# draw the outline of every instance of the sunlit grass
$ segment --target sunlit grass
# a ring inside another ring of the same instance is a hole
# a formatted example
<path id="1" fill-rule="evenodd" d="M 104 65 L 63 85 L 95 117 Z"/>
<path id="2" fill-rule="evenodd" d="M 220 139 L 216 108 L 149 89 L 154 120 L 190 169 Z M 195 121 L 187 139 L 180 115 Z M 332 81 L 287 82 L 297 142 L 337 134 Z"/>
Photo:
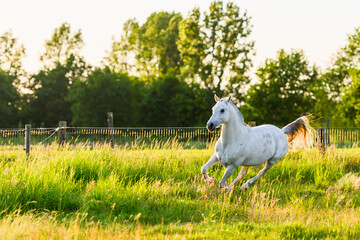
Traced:
<path id="1" fill-rule="evenodd" d="M 76 147 L 69 145 L 60 148 L 56 145 L 44 147 L 39 146 L 33 149 L 30 156 L 26 159 L 24 152 L 18 149 L 0 148 L 0 239 L 117 239 L 122 238 L 189 239 L 216 239 L 223 238 L 274 239 L 315 238 L 350 239 L 360 236 L 360 148 L 342 149 L 330 148 L 324 156 L 317 149 L 291 152 L 271 169 L 268 174 L 260 179 L 246 192 L 240 191 L 239 186 L 230 194 L 225 193 L 215 185 L 207 185 L 201 177 L 200 168 L 213 153 L 213 149 L 184 149 L 183 145 L 173 142 L 163 144 L 155 143 L 146 147 L 139 144 L 118 147 L 81 145 Z M 220 180 L 224 170 L 221 165 L 215 165 L 208 173 Z M 243 181 L 255 176 L 262 166 L 251 168 Z"/>

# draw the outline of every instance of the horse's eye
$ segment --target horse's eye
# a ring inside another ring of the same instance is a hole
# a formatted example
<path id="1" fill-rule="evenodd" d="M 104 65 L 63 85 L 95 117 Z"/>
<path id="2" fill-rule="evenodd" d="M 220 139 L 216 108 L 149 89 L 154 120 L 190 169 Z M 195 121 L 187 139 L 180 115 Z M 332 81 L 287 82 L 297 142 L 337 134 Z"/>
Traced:
<path id="1" fill-rule="evenodd" d="M 223 112 L 226 110 L 222 109 L 220 111 L 221 113 L 225 113 Z"/>

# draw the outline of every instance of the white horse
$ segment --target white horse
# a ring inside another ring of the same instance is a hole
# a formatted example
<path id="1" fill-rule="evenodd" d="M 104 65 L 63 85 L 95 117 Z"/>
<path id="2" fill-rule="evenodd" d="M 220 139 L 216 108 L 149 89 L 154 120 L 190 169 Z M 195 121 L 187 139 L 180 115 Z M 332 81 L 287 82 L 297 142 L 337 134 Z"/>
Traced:
<path id="1" fill-rule="evenodd" d="M 239 166 L 243 166 L 237 178 L 225 189 L 228 191 L 233 189 L 236 183 L 240 181 L 246 174 L 250 166 L 254 166 L 265 163 L 264 168 L 255 176 L 242 185 L 241 189 L 246 190 L 256 180 L 262 176 L 277 162 L 287 153 L 289 146 L 289 142 L 300 143 L 305 147 L 310 147 L 312 139 L 311 136 L 311 128 L 306 122 L 306 117 L 301 117 L 281 129 L 273 125 L 268 124 L 255 127 L 251 127 L 245 124 L 243 116 L 239 110 L 231 100 L 231 94 L 228 98 L 220 99 L 214 94 L 216 104 L 212 109 L 213 113 L 207 124 L 208 131 L 212 131 L 221 126 L 221 135 L 215 146 L 215 152 L 207 163 L 201 167 L 201 171 L 206 181 L 213 181 L 215 178 L 210 178 L 206 172 L 210 167 L 219 161 L 226 168 L 225 172 L 219 184 L 223 189 L 227 180 Z"/>

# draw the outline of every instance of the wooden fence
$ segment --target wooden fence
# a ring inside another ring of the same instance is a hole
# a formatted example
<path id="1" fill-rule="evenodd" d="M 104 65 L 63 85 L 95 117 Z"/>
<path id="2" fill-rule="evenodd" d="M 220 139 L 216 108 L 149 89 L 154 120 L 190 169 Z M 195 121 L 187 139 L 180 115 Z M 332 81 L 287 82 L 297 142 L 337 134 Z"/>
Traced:
<path id="1" fill-rule="evenodd" d="M 88 143 L 92 144 L 99 143 L 109 143 L 113 148 L 115 144 L 123 144 L 137 142 L 141 144 L 155 142 L 165 142 L 171 140 L 176 140 L 181 143 L 204 143 L 208 143 L 218 138 L 220 134 L 220 129 L 210 132 L 204 127 L 150 127 L 132 128 L 114 127 L 113 122 L 113 115 L 110 111 L 107 116 L 108 123 L 108 127 L 68 127 L 65 121 L 59 121 L 59 127 L 53 128 L 31 128 L 31 124 L 26 124 L 24 129 L 0 129 L 0 145 L 15 146 L 24 146 L 27 154 L 29 154 L 31 145 L 44 144 L 50 144 L 57 141 L 59 145 L 66 143 L 74 144 L 79 143 Z M 355 145 L 359 145 L 360 141 L 360 128 L 322 128 L 317 130 L 317 134 L 314 139 L 322 151 L 326 151 L 326 146 L 334 144 L 338 147 L 349 147 Z M 249 126 L 256 126 L 255 122 L 250 122 Z"/>
<path id="2" fill-rule="evenodd" d="M 349 147 L 355 144 L 359 145 L 360 143 L 360 128 L 327 128 L 326 131 L 327 132 L 326 139 L 328 145 L 333 144 L 334 144 L 339 147 L 345 147 L 343 146 Z"/>
<path id="3" fill-rule="evenodd" d="M 56 142 L 63 143 L 64 141 L 72 143 L 88 142 L 97 143 L 113 142 L 113 144 L 123 144 L 136 141 L 143 142 L 150 142 L 155 140 L 160 141 L 166 141 L 170 139 L 175 139 L 180 142 L 186 142 L 190 141 L 197 142 L 208 142 L 219 137 L 220 133 L 219 129 L 213 132 L 209 132 L 205 127 L 157 127 L 129 128 L 115 127 L 111 128 L 105 127 L 59 127 L 57 128 L 30 128 L 28 130 L 32 137 L 28 139 L 30 145 L 41 144 L 49 144 Z M 322 136 L 326 145 L 331 145 L 335 144 L 338 147 L 349 147 L 360 142 L 360 128 L 327 128 L 324 136 Z M 0 129 L 0 145 L 25 145 L 26 128 L 22 129 Z M 315 140 L 319 139 L 318 135 Z"/>
<path id="4" fill-rule="evenodd" d="M 118 127 L 114 128 L 100 127 L 60 127 L 58 128 L 32 128 L 29 132 L 31 136 L 27 139 L 30 145 L 43 144 L 50 144 L 54 142 L 61 144 L 65 142 L 70 143 L 110 143 L 120 145 L 133 142 L 147 143 L 155 141 L 164 142 L 170 140 L 175 139 L 179 142 L 196 142 L 207 143 L 214 139 L 219 137 L 220 131 L 209 132 L 205 127 L 160 127 L 152 128 L 148 127 L 136 128 L 126 128 Z M 25 129 L 0 129 L 0 145 L 25 145 L 26 131 Z"/>

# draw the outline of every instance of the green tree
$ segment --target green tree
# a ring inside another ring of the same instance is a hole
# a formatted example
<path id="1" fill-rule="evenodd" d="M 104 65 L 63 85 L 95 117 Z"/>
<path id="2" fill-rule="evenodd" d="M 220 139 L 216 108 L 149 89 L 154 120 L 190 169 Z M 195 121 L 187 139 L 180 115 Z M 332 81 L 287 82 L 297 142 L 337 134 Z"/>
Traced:
<path id="1" fill-rule="evenodd" d="M 352 84 L 354 78 L 350 76 L 350 73 L 356 70 L 360 69 L 360 27 L 357 27 L 354 34 L 349 34 L 347 40 L 347 44 L 337 51 L 337 52 L 332 58 L 330 66 L 326 70 L 324 74 L 322 74 L 318 87 L 318 91 L 316 91 L 317 98 L 321 99 L 321 101 L 317 101 L 314 108 L 317 113 L 325 119 L 332 119 L 330 122 L 332 126 L 342 126 L 347 123 L 339 119 L 335 119 L 334 117 L 340 114 L 335 112 L 339 109 L 334 106 L 341 103 L 343 95 Z"/>
<path id="2" fill-rule="evenodd" d="M 71 118 L 71 110 L 70 112 L 71 103 L 68 98 L 69 88 L 69 79 L 66 75 L 70 70 L 65 66 L 58 64 L 55 68 L 48 70 L 42 70 L 38 73 L 32 76 L 32 87 L 33 93 L 28 96 L 29 102 L 25 110 L 24 117 L 36 127 L 44 126 L 48 127 L 53 126 L 57 126 L 60 120 L 64 120 L 70 122 Z"/>
<path id="3" fill-rule="evenodd" d="M 13 77 L 6 72 L 1 70 L 0 71 L 0 128 L 10 127 L 14 127 L 17 126 L 19 120 L 18 115 L 18 110 L 16 104 L 19 98 L 19 94 L 16 87 L 14 86 L 13 81 Z"/>
<path id="4" fill-rule="evenodd" d="M 135 19 L 130 19 L 125 23 L 123 28 L 124 32 L 120 40 L 121 41 L 114 41 L 111 50 L 103 62 L 114 69 L 126 70 L 133 68 L 129 64 L 131 54 L 133 54 L 136 60 L 136 69 L 145 79 L 149 79 L 166 74 L 171 69 L 177 70 L 181 64 L 181 60 L 179 54 L 176 43 L 178 39 L 178 26 L 182 18 L 179 13 L 158 12 L 150 15 L 145 23 L 140 26 Z"/>
<path id="5" fill-rule="evenodd" d="M 351 85 L 347 88 L 343 88 L 343 95 L 342 100 L 337 108 L 339 115 L 336 121 L 342 121 L 344 125 L 347 125 L 351 127 L 360 127 L 360 70 L 353 70 L 349 71 L 349 75 L 352 80 Z M 346 118 L 346 121 L 342 120 Z"/>
<path id="6" fill-rule="evenodd" d="M 67 23 L 63 23 L 59 28 L 55 28 L 51 39 L 45 41 L 45 52 L 40 56 L 40 60 L 43 62 L 45 71 L 50 70 L 53 68 L 57 68 L 60 65 L 65 67 L 69 70 L 66 74 L 69 79 L 70 86 L 74 80 L 83 76 L 90 67 L 86 63 L 84 59 L 80 54 L 80 52 L 84 44 L 82 37 L 82 33 L 80 29 L 76 31 L 71 31 L 71 26 Z"/>
<path id="7" fill-rule="evenodd" d="M 249 40 L 252 27 L 250 21 L 251 20 L 246 11 L 242 13 L 237 5 L 232 2 L 227 3 L 225 8 L 222 1 L 216 1 L 211 4 L 209 11 L 204 13 L 203 18 L 199 9 L 195 8 L 190 15 L 190 16 L 182 21 L 179 28 L 179 35 L 178 48 L 184 64 L 182 68 L 182 75 L 187 79 L 196 79 L 201 82 L 203 86 L 210 89 L 219 94 L 223 95 L 231 92 L 235 94 L 238 99 L 241 99 L 241 93 L 249 82 L 249 78 L 247 72 L 252 65 L 251 57 L 253 53 L 254 42 Z"/>
<path id="8" fill-rule="evenodd" d="M 212 102 L 207 101 L 206 94 L 207 89 L 203 89 L 197 84 L 188 84 L 178 78 L 173 74 L 170 73 L 155 80 L 147 87 L 145 96 L 143 101 L 141 122 L 148 126 L 195 126 L 199 125 L 203 126 L 209 117 L 210 110 L 212 105 Z"/>
<path id="9" fill-rule="evenodd" d="M 29 103 L 24 114 L 31 122 L 38 126 L 42 125 L 51 126 L 56 126 L 59 120 L 71 121 L 71 107 L 72 103 L 69 98 L 68 94 L 73 82 L 80 80 L 84 77 L 88 67 L 83 59 L 79 54 L 80 50 L 83 45 L 82 35 L 80 30 L 73 33 L 69 25 L 65 23 L 55 30 L 50 40 L 46 40 L 45 47 L 45 53 L 40 57 L 44 65 L 44 69 L 32 76 L 31 80 L 28 87 L 32 92 L 27 97 Z"/>
<path id="10" fill-rule="evenodd" d="M 259 124 L 266 123 L 270 123 L 282 125 L 286 124 L 303 115 L 310 112 L 312 110 L 315 99 L 313 95 L 312 89 L 317 80 L 317 72 L 315 67 L 310 67 L 308 61 L 305 59 L 303 51 L 292 51 L 287 54 L 284 50 L 280 50 L 277 55 L 277 59 L 266 59 L 264 66 L 259 67 L 256 74 L 259 78 L 260 82 L 251 86 L 247 93 L 245 112 L 248 116 L 248 119 L 252 119 Z"/>
<path id="11" fill-rule="evenodd" d="M 106 118 L 107 112 L 114 112 L 114 125 L 118 127 L 135 126 L 139 109 L 139 93 L 137 84 L 140 84 L 136 78 L 130 77 L 126 74 L 112 72 L 108 66 L 103 69 L 97 68 L 91 72 L 85 81 L 76 81 L 72 89 L 70 94 L 73 104 L 71 108 L 73 117 L 72 124 L 78 126 L 106 126 Z"/>
<path id="12" fill-rule="evenodd" d="M 19 43 L 17 38 L 13 37 L 12 31 L 8 31 L 0 36 L 0 114 L 1 118 L 0 123 L 0 127 L 15 127 L 20 121 L 20 116 L 19 111 L 21 107 L 22 98 L 20 90 L 21 83 L 21 77 L 24 77 L 26 74 L 23 69 L 22 60 L 25 55 L 25 47 Z"/>
<path id="13" fill-rule="evenodd" d="M 135 47 L 137 39 L 137 34 L 139 26 L 135 19 L 130 19 L 126 21 L 123 27 L 123 34 L 118 42 L 113 36 L 113 40 L 110 52 L 107 51 L 107 56 L 103 58 L 102 64 L 109 67 L 112 71 L 117 72 L 121 71 L 126 72 L 130 72 L 134 71 L 134 66 L 131 62 L 131 54 L 135 51 Z"/>
<path id="14" fill-rule="evenodd" d="M 351 79 L 350 74 L 351 69 L 360 69 L 360 27 L 355 29 L 355 34 L 348 35 L 347 44 L 336 53 L 332 60 L 331 66 L 327 70 L 323 77 L 324 81 L 326 82 L 329 89 L 329 94 L 333 97 L 338 99 L 335 100 L 340 101 L 341 99 L 341 92 L 342 88 L 350 86 Z"/>
<path id="15" fill-rule="evenodd" d="M 0 69 L 7 72 L 13 77 L 15 81 L 19 82 L 19 77 L 24 74 L 22 60 L 25 56 L 25 47 L 19 43 L 17 38 L 13 37 L 12 31 L 8 31 L 0 36 Z"/>
<path id="16" fill-rule="evenodd" d="M 84 45 L 83 39 L 82 38 L 82 34 L 81 30 L 73 32 L 69 24 L 64 22 L 60 27 L 55 29 L 52 35 L 51 39 L 45 41 L 45 51 L 40 57 L 40 59 L 43 63 L 45 68 L 49 69 L 54 68 L 58 65 L 64 65 L 69 63 L 69 59 L 77 60 L 77 61 L 81 62 L 79 55 L 81 50 Z"/>

